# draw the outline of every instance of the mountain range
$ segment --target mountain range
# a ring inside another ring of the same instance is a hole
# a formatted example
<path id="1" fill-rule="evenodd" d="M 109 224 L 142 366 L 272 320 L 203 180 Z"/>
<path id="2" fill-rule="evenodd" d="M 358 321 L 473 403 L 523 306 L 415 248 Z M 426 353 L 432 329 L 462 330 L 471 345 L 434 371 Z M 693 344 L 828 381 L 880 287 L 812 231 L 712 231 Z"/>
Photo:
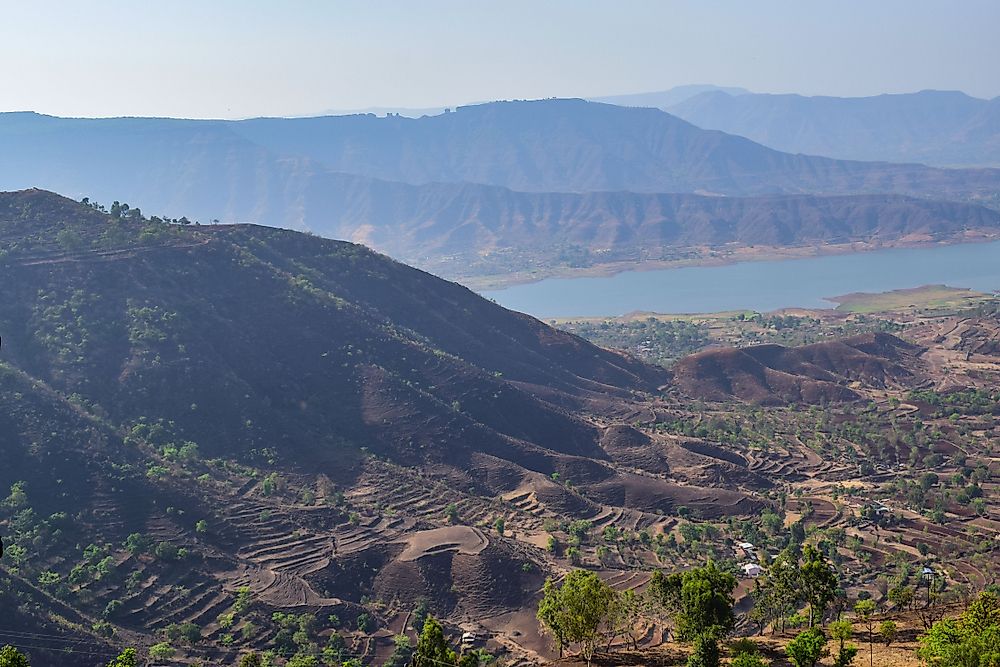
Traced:
<path id="1" fill-rule="evenodd" d="M 992 234 L 994 217 L 974 204 L 998 205 L 1000 169 L 939 169 L 919 165 L 848 161 L 779 152 L 738 136 L 702 129 L 662 111 L 574 100 L 488 103 L 420 119 L 366 115 L 236 121 L 199 121 L 142 118 L 66 119 L 27 113 L 0 114 L 0 188 L 42 187 L 102 202 L 124 200 L 161 215 L 228 222 L 253 222 L 355 240 L 450 276 L 506 272 L 501 262 L 562 264 L 568 254 L 602 252 L 605 259 L 632 256 L 637 243 L 663 258 L 686 253 L 689 246 L 734 243 L 755 245 L 892 240 L 908 237 L 960 238 L 967 230 Z M 925 200 L 953 200 L 963 205 L 932 204 Z M 802 212 L 803 220 L 792 220 L 788 212 Z M 838 195 L 823 203 L 819 196 Z M 918 197 L 919 201 L 884 195 Z"/>
<path id="2" fill-rule="evenodd" d="M 1000 166 L 1000 98 L 988 100 L 971 97 L 961 92 L 925 90 L 915 93 L 849 98 L 821 96 L 810 97 L 792 94 L 735 94 L 722 90 L 710 90 L 677 102 L 651 104 L 702 127 L 740 135 L 780 151 L 826 156 L 838 159 L 925 163 L 940 166 Z"/>

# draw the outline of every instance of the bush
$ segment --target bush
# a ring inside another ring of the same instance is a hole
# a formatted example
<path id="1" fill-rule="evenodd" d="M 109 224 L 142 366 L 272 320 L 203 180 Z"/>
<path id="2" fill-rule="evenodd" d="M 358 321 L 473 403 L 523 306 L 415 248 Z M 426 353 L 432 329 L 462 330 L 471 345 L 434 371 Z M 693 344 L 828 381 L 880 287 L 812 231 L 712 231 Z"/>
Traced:
<path id="1" fill-rule="evenodd" d="M 4 667 L 30 667 L 29 663 L 26 657 L 12 646 L 8 645 L 0 649 L 0 664 Z"/>
<path id="2" fill-rule="evenodd" d="M 730 647 L 730 651 L 733 657 L 730 663 L 730 667 L 767 667 L 767 663 L 761 656 L 758 648 L 755 642 L 747 638 L 741 638 L 733 642 Z"/>
<path id="3" fill-rule="evenodd" d="M 795 667 L 814 667 L 828 652 L 826 648 L 827 639 L 823 631 L 818 628 L 811 628 L 800 633 L 787 645 L 786 650 L 789 659 Z"/>
<path id="4" fill-rule="evenodd" d="M 720 664 L 720 652 L 717 640 L 713 633 L 703 633 L 696 638 L 693 645 L 693 650 L 686 663 L 687 667 L 718 667 Z"/>
<path id="5" fill-rule="evenodd" d="M 161 642 L 150 647 L 149 652 L 149 657 L 156 661 L 169 660 L 175 656 L 176 651 L 168 642 Z"/>

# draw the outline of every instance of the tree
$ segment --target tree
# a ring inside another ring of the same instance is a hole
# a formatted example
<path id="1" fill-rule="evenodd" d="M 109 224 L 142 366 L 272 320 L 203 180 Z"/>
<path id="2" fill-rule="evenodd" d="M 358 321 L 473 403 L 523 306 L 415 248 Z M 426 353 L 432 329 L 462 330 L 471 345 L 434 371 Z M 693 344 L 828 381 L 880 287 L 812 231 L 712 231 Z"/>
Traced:
<path id="1" fill-rule="evenodd" d="M 970 604 L 960 619 L 963 630 L 968 633 L 982 634 L 1000 626 L 1000 596 L 993 592 L 986 591 Z"/>
<path id="2" fill-rule="evenodd" d="M 634 650 L 638 649 L 637 621 L 641 618 L 645 610 L 645 600 L 644 596 L 637 594 L 634 590 L 630 589 L 617 594 L 610 608 L 608 620 L 609 631 L 608 644 L 609 649 L 615 638 L 622 636 L 627 636 Z"/>
<path id="3" fill-rule="evenodd" d="M 838 651 L 834 659 L 834 667 L 847 667 L 852 663 L 858 652 L 857 647 L 846 643 L 852 638 L 853 630 L 851 623 L 846 620 L 839 620 L 831 623 L 829 627 L 832 638 L 838 641 Z"/>
<path id="4" fill-rule="evenodd" d="M 150 647 L 149 652 L 149 657 L 156 661 L 169 660 L 176 654 L 176 651 L 169 643 L 161 642 Z"/>
<path id="5" fill-rule="evenodd" d="M 809 627 L 812 628 L 817 620 L 821 618 L 827 606 L 836 596 L 839 584 L 836 574 L 823 553 L 812 545 L 806 545 L 803 550 L 803 560 L 799 569 L 803 596 L 809 605 Z"/>
<path id="6" fill-rule="evenodd" d="M 900 585 L 892 588 L 888 593 L 888 599 L 898 608 L 904 610 L 911 604 L 914 598 L 914 590 L 906 586 Z"/>
<path id="7" fill-rule="evenodd" d="M 455 665 L 457 660 L 456 655 L 447 642 L 441 624 L 431 616 L 427 616 L 413 656 L 412 667 L 441 667 L 445 665 Z"/>
<path id="8" fill-rule="evenodd" d="M 884 620 L 879 627 L 879 635 L 885 645 L 888 646 L 893 642 L 897 634 L 897 624 L 890 620 Z"/>
<path id="9" fill-rule="evenodd" d="M 758 625 L 758 634 L 762 635 L 767 626 L 780 620 L 784 622 L 785 617 L 792 611 L 791 601 L 786 600 L 775 581 L 768 576 L 757 578 L 754 582 L 754 587 L 750 594 L 753 601 L 753 605 L 748 616 Z"/>
<path id="10" fill-rule="evenodd" d="M 786 650 L 789 660 L 797 667 L 814 667 L 828 652 L 826 648 L 827 638 L 820 628 L 810 628 L 800 633 L 787 644 Z"/>
<path id="11" fill-rule="evenodd" d="M 127 648 L 115 658 L 107 664 L 107 667 L 137 667 L 137 656 L 135 648 Z"/>
<path id="12" fill-rule="evenodd" d="M 393 637 L 394 649 L 392 653 L 382 667 L 406 667 L 410 663 L 414 650 L 408 637 L 404 634 L 400 634 Z"/>
<path id="13" fill-rule="evenodd" d="M 679 611 L 676 622 L 679 636 L 682 640 L 691 641 L 711 630 L 717 635 L 724 635 L 731 631 L 735 623 L 733 611 L 734 600 L 731 594 L 737 584 L 735 576 L 728 572 L 719 569 L 710 561 L 706 566 L 689 570 L 680 575 Z"/>
<path id="14" fill-rule="evenodd" d="M 919 638 L 918 656 L 929 663 L 941 667 L 993 667 L 1000 664 L 1000 600 L 995 593 L 983 592 L 958 619 L 947 619 L 936 622 L 931 629 Z"/>
<path id="15" fill-rule="evenodd" d="M 870 666 L 873 665 L 873 652 L 875 623 L 874 619 L 875 607 L 875 603 L 869 599 L 860 600 L 855 604 L 854 611 L 858 618 L 866 627 L 868 632 L 870 649 Z"/>
<path id="16" fill-rule="evenodd" d="M 564 650 L 568 641 L 567 631 L 563 628 L 563 614 L 561 596 L 561 591 L 551 579 L 547 578 L 544 585 L 542 598 L 539 603 L 536 617 L 540 624 L 543 631 L 551 635 L 556 645 L 560 658 L 563 657 Z"/>
<path id="17" fill-rule="evenodd" d="M 780 629 L 783 633 L 785 629 L 785 620 L 790 613 L 794 611 L 801 598 L 802 590 L 800 583 L 801 576 L 796 555 L 789 549 L 785 549 L 772 561 L 764 578 L 762 585 L 765 591 L 761 593 L 767 597 L 766 602 L 768 609 L 762 613 L 768 614 L 771 620 L 780 622 Z"/>
<path id="18" fill-rule="evenodd" d="M 30 664 L 26 656 L 12 646 L 6 644 L 0 651 L 0 667 L 30 667 Z"/>
<path id="19" fill-rule="evenodd" d="M 240 658 L 239 667 L 262 667 L 262 661 L 260 655 L 254 651 L 249 653 L 245 654 Z"/>
<path id="20" fill-rule="evenodd" d="M 561 587 L 556 587 L 552 580 L 546 581 L 543 597 L 539 604 L 537 617 L 544 629 L 554 637 L 561 653 L 566 643 L 581 643 L 581 654 L 589 663 L 601 635 L 601 628 L 607 619 L 616 595 L 615 591 L 598 577 L 595 573 L 582 570 L 574 570 L 567 575 Z"/>

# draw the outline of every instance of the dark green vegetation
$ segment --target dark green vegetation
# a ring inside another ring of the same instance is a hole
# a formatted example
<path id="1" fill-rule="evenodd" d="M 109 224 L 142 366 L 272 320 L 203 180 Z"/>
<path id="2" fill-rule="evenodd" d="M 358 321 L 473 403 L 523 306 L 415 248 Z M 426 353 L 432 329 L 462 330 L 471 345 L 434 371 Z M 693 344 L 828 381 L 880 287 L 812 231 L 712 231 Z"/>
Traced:
<path id="1" fill-rule="evenodd" d="M 920 640 L 920 656 L 929 663 L 943 667 L 962 667 L 966 665 L 993 665 L 1000 664 L 1000 597 L 994 592 L 984 594 L 970 604 L 957 619 L 947 619 L 936 622 Z"/>
<path id="2" fill-rule="evenodd" d="M 42 187 L 103 202 L 122 197 L 152 209 L 203 221 L 250 222 L 312 231 L 326 236 L 363 242 L 400 259 L 452 276 L 538 277 L 533 272 L 647 261 L 695 260 L 736 249 L 856 243 L 893 244 L 905 239 L 950 240 L 998 233 L 998 215 L 978 204 L 996 205 L 1000 170 L 944 170 L 912 165 L 852 162 L 778 152 L 737 136 L 700 129 L 662 111 L 567 100 L 488 103 L 420 119 L 366 115 L 296 119 L 256 119 L 238 122 L 155 119 L 62 119 L 27 113 L 0 114 L 0 189 Z"/>
<path id="3" fill-rule="evenodd" d="M 569 321 L 557 325 L 562 329 L 580 336 L 600 346 L 627 351 L 646 361 L 668 367 L 680 357 L 702 350 L 712 344 L 707 325 L 683 320 L 666 320 L 653 317 L 631 320 L 610 320 L 602 322 L 584 321 Z"/>

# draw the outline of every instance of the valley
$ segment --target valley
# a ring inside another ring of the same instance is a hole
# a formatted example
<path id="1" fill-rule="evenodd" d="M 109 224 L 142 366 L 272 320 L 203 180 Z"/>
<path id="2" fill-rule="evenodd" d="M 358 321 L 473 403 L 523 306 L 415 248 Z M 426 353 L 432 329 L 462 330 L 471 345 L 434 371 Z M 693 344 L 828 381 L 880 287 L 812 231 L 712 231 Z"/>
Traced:
<path id="1" fill-rule="evenodd" d="M 172 225 L 120 210 L 115 216 L 41 190 L 0 195 L 0 273 L 6 296 L 0 307 L 0 443 L 2 456 L 0 519 L 8 548 L 3 562 L 5 631 L 27 639 L 35 659 L 107 661 L 125 644 L 177 664 L 230 664 L 250 649 L 337 662 L 391 663 L 401 635 L 412 641 L 427 612 L 442 620 L 450 638 L 473 632 L 481 646 L 510 665 L 529 665 L 557 657 L 534 618 L 544 579 L 586 567 L 617 590 L 644 589 L 653 570 L 674 571 L 713 560 L 733 572 L 749 561 L 766 561 L 788 545 L 815 544 L 834 563 L 848 596 L 869 595 L 894 614 L 915 613 L 887 596 L 900 587 L 922 594 L 919 567 L 931 567 L 942 606 L 996 583 L 1000 353 L 1000 320 L 990 299 L 897 313 L 746 314 L 671 322 L 651 366 L 629 337 L 628 354 L 600 347 L 358 246 L 265 227 Z M 648 650 L 685 651 L 670 641 L 670 619 L 644 614 L 638 644 Z M 749 578 L 736 591 L 739 632 L 753 634 Z"/>
<path id="2" fill-rule="evenodd" d="M 1000 68 L 1000 3 L 929 0 L 830 3 L 490 1 L 77 3 L 6 3 L 0 25 L 0 268 L 0 667 L 1000 667 Z"/>

